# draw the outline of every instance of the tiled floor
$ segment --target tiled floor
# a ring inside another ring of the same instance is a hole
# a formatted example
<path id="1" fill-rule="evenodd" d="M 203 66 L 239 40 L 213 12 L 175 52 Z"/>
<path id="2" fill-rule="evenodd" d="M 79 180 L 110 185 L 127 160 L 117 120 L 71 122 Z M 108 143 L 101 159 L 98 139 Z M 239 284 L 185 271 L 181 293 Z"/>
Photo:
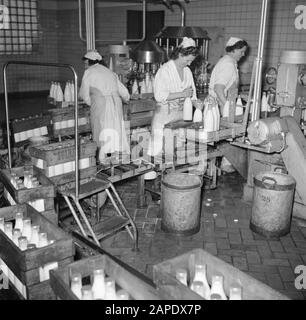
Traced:
<path id="1" fill-rule="evenodd" d="M 290 234 L 275 240 L 269 240 L 249 230 L 249 222 L 251 211 L 251 205 L 242 201 L 242 189 L 244 181 L 238 174 L 234 173 L 219 177 L 218 188 L 214 190 L 205 190 L 202 199 L 201 226 L 200 232 L 192 236 L 179 237 L 163 232 L 160 227 L 161 221 L 158 205 L 151 202 L 146 209 L 136 209 L 136 181 L 131 181 L 116 187 L 130 212 L 133 213 L 140 232 L 139 239 L 140 253 L 132 252 L 132 241 L 125 230 L 106 240 L 102 244 L 103 248 L 138 270 L 152 277 L 152 268 L 154 264 L 181 254 L 195 248 L 202 248 L 224 260 L 275 289 L 294 299 L 306 299 L 306 290 L 297 290 L 294 285 L 295 275 L 294 270 L 297 265 L 306 265 L 306 227 L 299 226 L 295 220 L 292 221 Z M 103 214 L 109 214 L 108 205 Z"/>

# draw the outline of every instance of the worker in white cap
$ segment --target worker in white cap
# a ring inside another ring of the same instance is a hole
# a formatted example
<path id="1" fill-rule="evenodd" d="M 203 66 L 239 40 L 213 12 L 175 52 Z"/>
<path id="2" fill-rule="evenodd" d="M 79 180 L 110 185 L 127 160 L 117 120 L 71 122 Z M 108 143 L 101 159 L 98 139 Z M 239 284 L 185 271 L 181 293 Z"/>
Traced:
<path id="1" fill-rule="evenodd" d="M 130 148 L 128 142 L 123 119 L 122 100 L 128 101 L 130 97 L 128 90 L 120 81 L 116 74 L 106 67 L 101 55 L 95 50 L 90 50 L 83 57 L 86 69 L 83 76 L 79 96 L 87 104 L 91 106 L 90 111 L 93 140 L 97 143 L 99 150 L 99 161 L 104 164 L 108 154 L 130 154 Z"/>
<path id="2" fill-rule="evenodd" d="M 194 40 L 190 38 L 184 37 L 180 45 L 173 50 L 170 56 L 170 60 L 162 65 L 156 73 L 154 81 L 154 95 L 157 105 L 152 121 L 151 128 L 151 137 L 149 145 L 148 155 L 152 157 L 159 156 L 155 160 L 160 159 L 163 148 L 163 131 L 164 125 L 172 121 L 183 120 L 183 108 L 184 100 L 188 97 L 190 97 L 196 107 L 202 108 L 202 104 L 197 99 L 196 90 L 192 73 L 189 67 L 199 53 L 199 51 Z M 165 141 L 165 145 L 173 146 L 174 145 Z M 173 150 L 165 150 L 166 154 L 168 151 L 173 153 Z"/>
<path id="3" fill-rule="evenodd" d="M 239 78 L 238 67 L 238 61 L 245 55 L 248 45 L 246 41 L 236 37 L 232 37 L 227 41 L 225 49 L 226 54 L 218 61 L 213 70 L 211 76 L 209 86 L 209 95 L 215 99 L 215 103 L 219 105 L 221 116 L 225 117 L 229 117 L 229 105 L 232 101 L 236 106 L 236 102 L 238 95 Z M 221 168 L 225 171 L 230 172 L 234 171 L 228 160 L 224 157 L 222 161 Z M 237 106 L 235 110 L 235 115 L 239 115 L 243 114 L 243 108 Z"/>

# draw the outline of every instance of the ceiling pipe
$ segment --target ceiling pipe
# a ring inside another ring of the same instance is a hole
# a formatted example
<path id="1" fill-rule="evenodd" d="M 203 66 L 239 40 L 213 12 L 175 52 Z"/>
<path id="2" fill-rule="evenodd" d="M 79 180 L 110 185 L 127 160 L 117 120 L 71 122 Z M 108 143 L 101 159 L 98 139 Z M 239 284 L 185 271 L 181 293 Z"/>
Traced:
<path id="1" fill-rule="evenodd" d="M 186 10 L 184 5 L 180 2 L 176 0 L 175 1 L 171 1 L 169 2 L 170 6 L 170 11 L 173 5 L 177 5 L 180 9 L 181 13 L 181 26 L 183 27 L 185 26 L 185 22 Z"/>

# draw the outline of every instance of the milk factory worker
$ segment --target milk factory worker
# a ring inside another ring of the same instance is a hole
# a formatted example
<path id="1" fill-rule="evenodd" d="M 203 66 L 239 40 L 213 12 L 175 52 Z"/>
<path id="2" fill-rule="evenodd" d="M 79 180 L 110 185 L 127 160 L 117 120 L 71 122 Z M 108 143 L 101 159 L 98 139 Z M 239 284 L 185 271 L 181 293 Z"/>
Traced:
<path id="1" fill-rule="evenodd" d="M 221 115 L 228 117 L 228 110 L 224 110 L 225 103 L 229 99 L 236 99 L 238 95 L 239 76 L 237 64 L 240 59 L 244 56 L 248 46 L 247 42 L 239 38 L 231 37 L 226 44 L 225 50 L 226 54 L 218 61 L 213 70 L 211 75 L 209 87 L 209 94 L 215 98 L 216 98 L 220 108 Z M 242 109 L 240 106 L 240 110 L 236 110 L 236 114 L 242 114 Z"/>
<path id="2" fill-rule="evenodd" d="M 151 156 L 161 155 L 163 144 L 163 131 L 164 125 L 170 122 L 184 119 L 183 118 L 183 106 L 185 98 L 190 97 L 193 101 L 195 106 L 201 108 L 201 104 L 197 103 L 196 89 L 195 86 L 192 73 L 188 66 L 194 61 L 199 52 L 194 40 L 190 38 L 184 37 L 180 45 L 171 52 L 170 60 L 162 65 L 155 75 L 154 84 L 154 96 L 157 104 L 152 121 L 151 128 L 151 137 L 149 145 L 148 155 Z"/>
<path id="3" fill-rule="evenodd" d="M 220 109 L 221 115 L 225 117 L 229 117 L 229 104 L 225 105 L 227 101 L 235 103 L 238 95 L 239 76 L 237 62 L 244 56 L 248 46 L 247 42 L 239 38 L 231 37 L 226 44 L 225 49 L 226 53 L 216 64 L 212 72 L 209 87 L 209 95 L 213 97 L 218 104 Z M 234 170 L 229 161 L 224 156 L 221 165 L 221 170 L 228 172 L 233 172 Z M 242 115 L 243 111 L 242 107 L 236 107 L 235 115 Z"/>
<path id="4" fill-rule="evenodd" d="M 90 116 L 93 138 L 97 144 L 99 149 L 99 162 L 104 163 L 107 153 L 121 152 L 126 154 L 130 153 L 123 119 L 122 100 L 128 101 L 130 97 L 128 90 L 120 81 L 117 75 L 105 66 L 101 55 L 96 50 L 91 50 L 86 53 L 83 58 L 86 69 L 83 76 L 79 95 L 90 107 Z"/>

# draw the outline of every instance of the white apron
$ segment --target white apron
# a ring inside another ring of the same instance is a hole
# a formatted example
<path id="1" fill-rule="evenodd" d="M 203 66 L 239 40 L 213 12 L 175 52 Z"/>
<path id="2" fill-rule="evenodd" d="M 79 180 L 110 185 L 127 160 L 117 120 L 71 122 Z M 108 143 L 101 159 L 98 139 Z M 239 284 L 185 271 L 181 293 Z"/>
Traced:
<path id="1" fill-rule="evenodd" d="M 130 153 L 129 145 L 123 119 L 122 105 L 122 101 L 119 95 L 115 92 L 110 95 L 104 95 L 97 89 L 93 87 L 90 87 L 91 111 L 91 122 L 93 137 L 100 149 L 99 152 L 99 160 L 102 161 L 105 159 L 107 153 L 121 152 L 124 153 Z"/>

